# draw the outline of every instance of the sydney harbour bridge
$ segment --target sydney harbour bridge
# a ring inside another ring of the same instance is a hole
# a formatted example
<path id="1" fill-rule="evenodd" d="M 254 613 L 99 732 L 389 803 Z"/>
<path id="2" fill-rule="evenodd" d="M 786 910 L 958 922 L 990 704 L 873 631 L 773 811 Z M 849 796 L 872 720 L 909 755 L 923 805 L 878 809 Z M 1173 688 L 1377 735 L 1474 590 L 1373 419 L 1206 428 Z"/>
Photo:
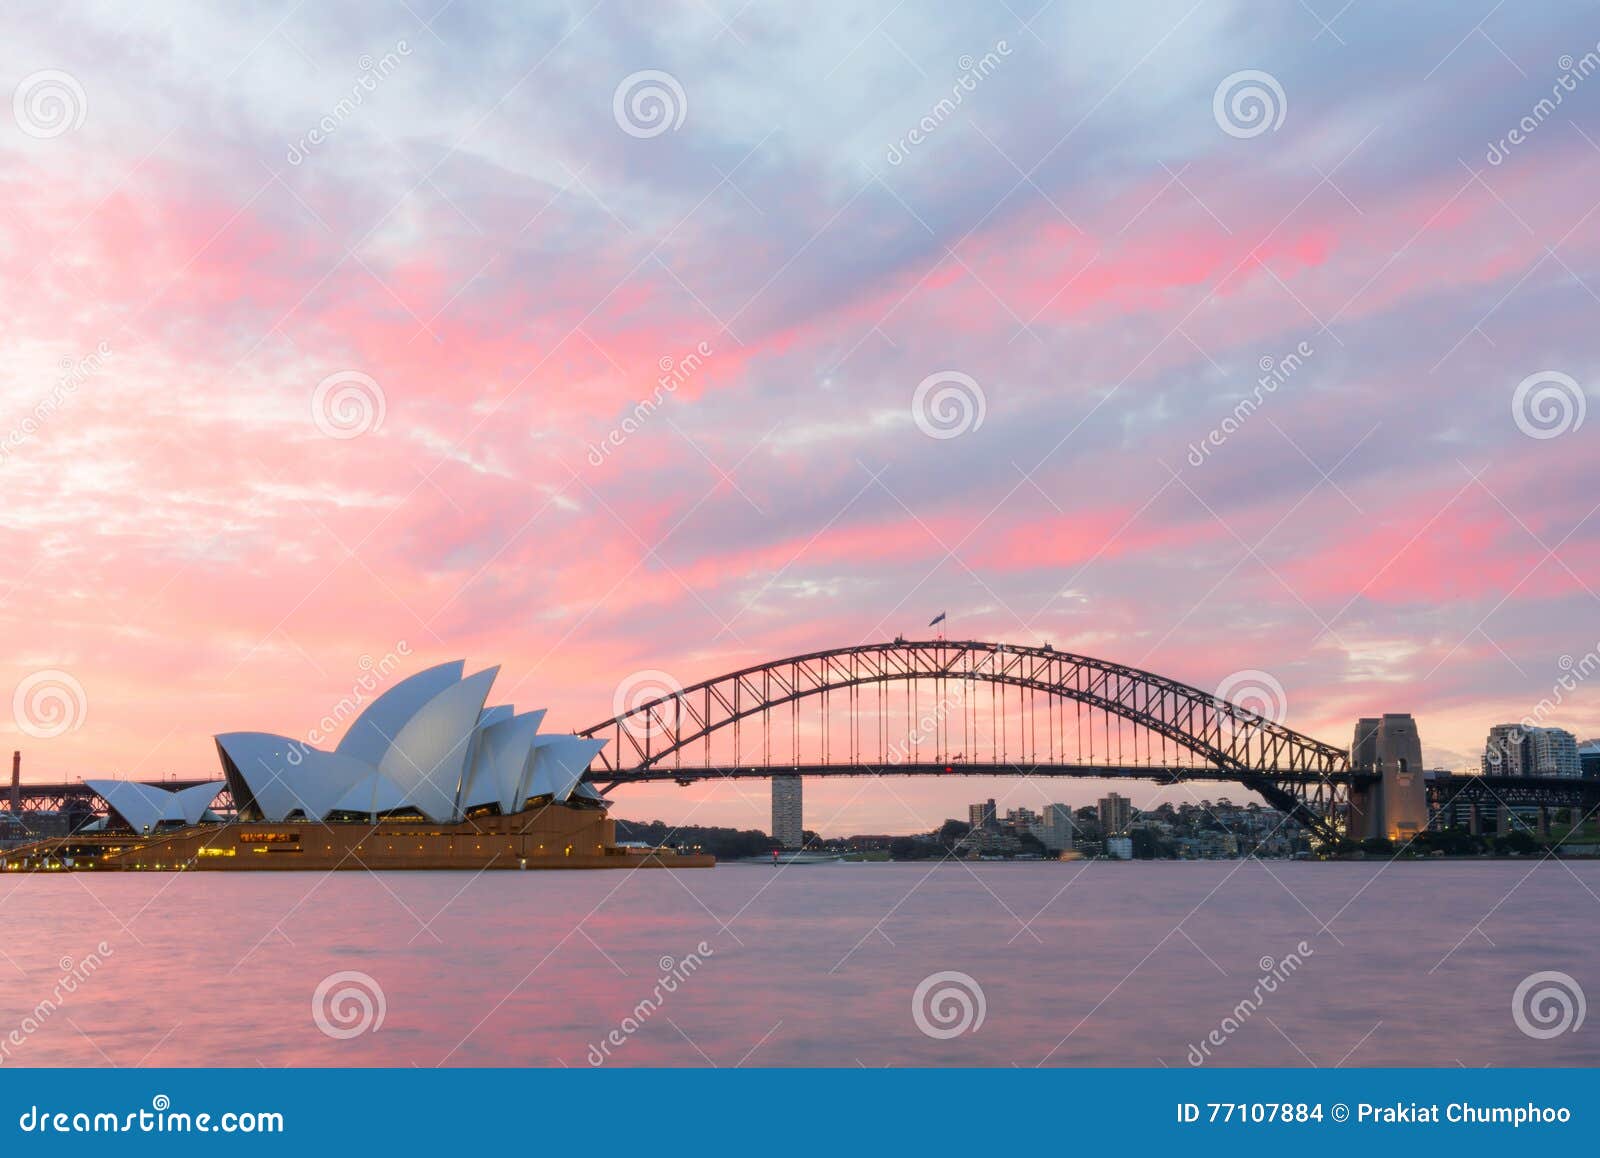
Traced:
<path id="1" fill-rule="evenodd" d="M 673 686 L 578 734 L 607 741 L 585 777 L 608 797 L 628 785 L 653 782 L 691 783 L 782 776 L 999 776 L 1140 779 L 1170 784 L 1197 781 L 1238 783 L 1324 841 L 1384 831 L 1385 793 L 1395 793 L 1394 769 L 1306 735 L 1217 695 L 1145 670 L 1053 648 L 989 642 L 898 639 L 803 654 L 752 666 L 684 687 Z M 1428 784 L 1427 814 L 1462 793 L 1501 803 L 1592 807 L 1600 783 L 1532 781 L 1509 777 L 1453 776 Z M 105 805 L 82 783 L 17 785 L 14 778 L 11 808 L 104 810 Z M 164 781 L 168 789 L 199 781 Z"/>
<path id="2" fill-rule="evenodd" d="M 590 767 L 589 778 L 607 792 L 624 785 L 652 781 L 692 782 L 799 774 L 806 777 L 868 775 L 1134 777 L 1172 783 L 1195 779 L 1237 781 L 1320 835 L 1333 836 L 1335 819 L 1360 775 L 1352 772 L 1348 754 L 1207 692 L 1139 669 L 1045 647 L 983 642 L 894 640 L 801 655 L 746 668 L 657 696 L 580 733 L 609 742 Z"/>

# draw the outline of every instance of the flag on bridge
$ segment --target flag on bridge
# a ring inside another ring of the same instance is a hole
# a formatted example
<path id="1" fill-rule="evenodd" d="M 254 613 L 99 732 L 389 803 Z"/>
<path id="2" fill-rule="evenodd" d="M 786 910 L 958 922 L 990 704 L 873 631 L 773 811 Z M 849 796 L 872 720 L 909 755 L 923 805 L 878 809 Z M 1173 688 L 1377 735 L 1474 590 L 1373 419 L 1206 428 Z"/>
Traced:
<path id="1" fill-rule="evenodd" d="M 942 611 L 931 620 L 928 626 L 932 627 L 944 621 L 946 617 L 946 613 Z"/>

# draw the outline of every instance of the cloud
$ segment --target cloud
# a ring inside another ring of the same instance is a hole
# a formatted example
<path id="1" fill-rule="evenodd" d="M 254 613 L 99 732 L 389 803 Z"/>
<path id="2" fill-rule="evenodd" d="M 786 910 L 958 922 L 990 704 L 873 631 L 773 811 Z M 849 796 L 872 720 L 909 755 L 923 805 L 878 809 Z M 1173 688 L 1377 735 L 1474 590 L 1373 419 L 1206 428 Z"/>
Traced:
<path id="1" fill-rule="evenodd" d="M 1588 81 L 1498 165 L 1483 155 L 1552 86 L 1558 57 L 1594 47 L 1576 15 L 1495 16 L 1487 29 L 1519 73 L 1444 2 L 1402 17 L 1354 6 L 1322 29 L 1309 13 L 1155 3 L 1124 9 L 1049 7 L 1027 27 L 1001 9 L 930 21 L 911 13 L 688 10 L 658 30 L 637 9 L 512 14 L 447 7 L 427 28 L 408 10 L 77 15 L 13 13 L 0 55 L 6 76 L 65 68 L 88 95 L 83 126 L 53 139 L 0 133 L 0 308 L 8 319 L 0 396 L 4 626 L 13 685 L 38 666 L 70 669 L 92 697 L 87 725 L 28 759 L 52 775 L 208 770 L 213 730 L 303 731 L 360 662 L 406 639 L 421 657 L 495 660 L 565 728 L 594 724 L 628 671 L 660 667 L 687 682 L 762 659 L 911 630 L 942 608 L 965 635 L 1052 641 L 1210 686 L 1239 668 L 1270 669 L 1290 686 L 1296 725 L 1341 744 L 1357 714 L 1415 711 L 1431 751 L 1472 755 L 1486 728 L 1542 695 L 1558 657 L 1596 640 L 1590 427 L 1534 440 L 1512 420 L 1511 392 L 1529 373 L 1556 368 L 1595 390 L 1590 321 L 1600 280 L 1592 198 L 1600 157 L 1580 130 L 1600 97 Z M 1289 101 L 1279 130 L 1239 140 L 1212 119 L 1217 82 L 1246 66 L 1272 71 Z M 622 77 L 647 67 L 673 73 L 688 100 L 680 128 L 643 140 L 616 126 L 611 98 Z M 910 414 L 917 383 L 956 370 L 982 390 L 984 422 L 951 440 L 925 437 Z M 352 439 L 328 438 L 311 409 L 318 382 L 351 371 L 381 392 L 382 423 Z M 824 785 L 808 801 L 824 829 L 908 827 L 902 803 Z M 997 63 L 900 162 L 886 156 L 987 52 Z M 919 787 L 917 808 L 932 825 L 988 787 Z M 758 824 L 745 803 L 713 794 L 699 818 Z M 1576 697 L 1565 726 L 1600 733 L 1600 708 Z M 105 343 L 109 355 L 63 391 L 62 376 Z M 1260 380 L 1304 344 L 1311 350 L 1267 390 Z"/>

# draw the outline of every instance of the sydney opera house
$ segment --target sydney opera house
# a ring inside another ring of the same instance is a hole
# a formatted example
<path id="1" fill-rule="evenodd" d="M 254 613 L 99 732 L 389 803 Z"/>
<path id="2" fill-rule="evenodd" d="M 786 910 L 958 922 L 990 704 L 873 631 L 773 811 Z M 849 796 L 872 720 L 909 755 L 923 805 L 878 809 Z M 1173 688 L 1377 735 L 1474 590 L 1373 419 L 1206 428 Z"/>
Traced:
<path id="1" fill-rule="evenodd" d="M 96 867 L 109 869 L 568 868 L 657 866 L 698 867 L 712 858 L 619 846 L 602 797 L 581 777 L 605 741 L 540 731 L 544 710 L 517 712 L 512 706 L 487 704 L 498 667 L 467 676 L 462 660 L 410 675 L 367 705 L 332 751 L 319 750 L 297 739 L 259 732 L 234 732 L 215 737 L 224 779 L 174 791 L 127 781 L 88 781 L 111 811 L 106 830 L 78 851 L 78 867 L 91 856 Z M 233 801 L 237 817 L 224 824 L 209 808 L 225 786 Z"/>

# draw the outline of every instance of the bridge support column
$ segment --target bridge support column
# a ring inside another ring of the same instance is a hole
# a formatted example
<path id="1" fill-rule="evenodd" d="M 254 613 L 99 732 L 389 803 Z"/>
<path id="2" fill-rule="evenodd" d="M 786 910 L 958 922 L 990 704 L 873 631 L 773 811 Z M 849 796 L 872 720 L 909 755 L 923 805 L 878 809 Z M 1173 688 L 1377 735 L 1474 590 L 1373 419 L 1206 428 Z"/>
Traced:
<path id="1" fill-rule="evenodd" d="M 1469 815 L 1469 834 L 1473 836 L 1479 836 L 1482 832 L 1481 806 L 1475 801 L 1470 804 Z"/>
<path id="2" fill-rule="evenodd" d="M 1354 769 L 1378 774 L 1382 779 L 1358 791 L 1352 790 L 1350 836 L 1354 839 L 1385 839 L 1396 842 L 1409 841 L 1428 825 L 1426 785 L 1422 770 L 1420 740 L 1414 719 L 1407 713 L 1387 713 L 1380 718 L 1362 718 L 1357 723 L 1351 751 L 1351 764 Z"/>
<path id="3" fill-rule="evenodd" d="M 1537 819 L 1537 834 L 1542 838 L 1546 838 L 1550 835 L 1549 824 L 1549 808 L 1546 806 L 1540 806 L 1538 810 Z"/>

